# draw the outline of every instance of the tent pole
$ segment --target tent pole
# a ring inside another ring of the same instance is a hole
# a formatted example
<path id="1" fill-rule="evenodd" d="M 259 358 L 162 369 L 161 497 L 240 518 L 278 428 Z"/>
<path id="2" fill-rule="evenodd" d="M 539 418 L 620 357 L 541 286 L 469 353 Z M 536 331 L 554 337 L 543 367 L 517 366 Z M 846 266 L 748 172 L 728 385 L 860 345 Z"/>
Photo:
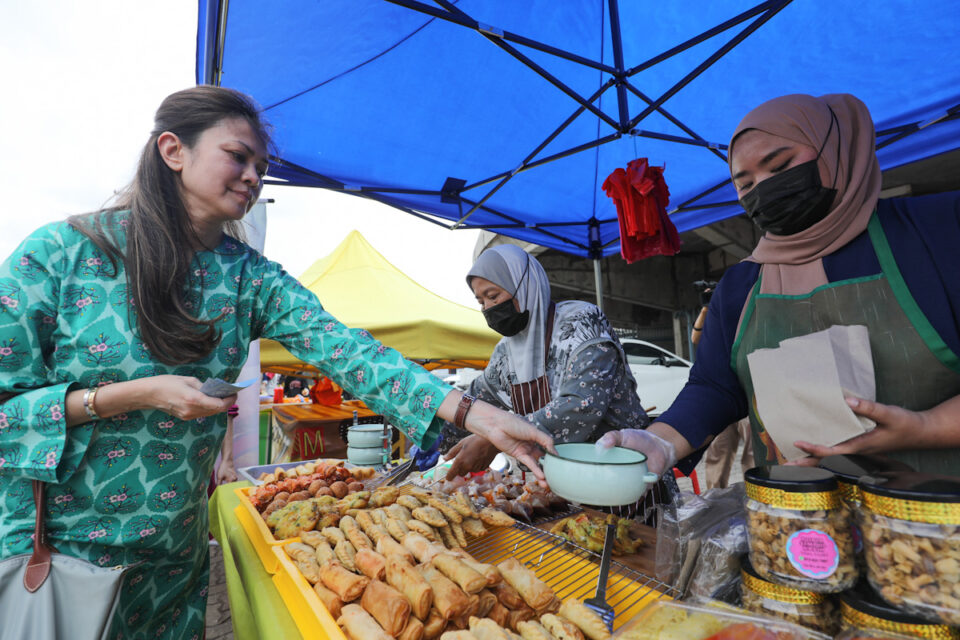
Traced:
<path id="1" fill-rule="evenodd" d="M 596 297 L 597 303 L 596 301 L 597 306 L 602 313 L 604 309 L 603 306 L 602 278 L 601 280 L 601 262 L 598 258 L 593 260 Z"/>

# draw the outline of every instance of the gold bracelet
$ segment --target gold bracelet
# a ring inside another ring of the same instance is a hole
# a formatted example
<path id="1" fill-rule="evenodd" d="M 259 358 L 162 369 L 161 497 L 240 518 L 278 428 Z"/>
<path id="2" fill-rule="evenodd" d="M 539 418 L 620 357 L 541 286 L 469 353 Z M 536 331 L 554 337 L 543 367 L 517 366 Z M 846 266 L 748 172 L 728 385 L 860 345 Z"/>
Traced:
<path id="1" fill-rule="evenodd" d="M 85 393 L 83 399 L 83 405 L 87 416 L 92 419 L 100 419 L 100 416 L 97 414 L 95 406 L 95 398 L 98 388 L 88 388 Z"/>

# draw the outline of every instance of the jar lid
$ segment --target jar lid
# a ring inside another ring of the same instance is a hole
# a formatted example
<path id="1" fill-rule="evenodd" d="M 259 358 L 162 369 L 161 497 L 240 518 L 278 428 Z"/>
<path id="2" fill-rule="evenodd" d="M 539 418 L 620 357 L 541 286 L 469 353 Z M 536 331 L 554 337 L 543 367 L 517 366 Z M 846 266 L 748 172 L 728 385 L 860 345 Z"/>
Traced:
<path id="1" fill-rule="evenodd" d="M 825 469 L 814 467 L 777 465 L 755 467 L 745 472 L 744 477 L 746 483 L 784 491 L 801 493 L 833 491 L 838 488 L 837 480 L 833 473 Z"/>
<path id="2" fill-rule="evenodd" d="M 749 589 L 760 596 L 772 600 L 795 604 L 806 604 L 813 605 L 823 603 L 827 598 L 828 594 L 808 591 L 778 584 L 765 579 L 758 574 L 752 566 L 746 556 L 741 564 L 741 578 L 743 586 Z"/>
<path id="3" fill-rule="evenodd" d="M 882 456 L 872 455 L 851 454 L 847 455 L 835 455 L 822 458 L 818 466 L 833 473 L 840 481 L 856 485 L 860 477 L 877 473 L 892 471 L 903 472 L 910 472 L 914 471 L 912 467 L 898 460 Z"/>
<path id="4" fill-rule="evenodd" d="M 952 476 L 928 474 L 916 472 L 899 472 L 889 471 L 875 473 L 861 477 L 859 483 L 860 489 L 864 493 L 911 501 L 947 503 L 960 503 L 960 478 Z"/>
<path id="5" fill-rule="evenodd" d="M 886 603 L 877 595 L 866 581 L 862 580 L 851 589 L 839 594 L 841 615 L 847 622 L 859 628 L 870 628 L 913 635 L 923 638 L 938 638 L 951 639 L 960 637 L 957 632 L 944 625 L 930 622 L 902 611 Z"/>

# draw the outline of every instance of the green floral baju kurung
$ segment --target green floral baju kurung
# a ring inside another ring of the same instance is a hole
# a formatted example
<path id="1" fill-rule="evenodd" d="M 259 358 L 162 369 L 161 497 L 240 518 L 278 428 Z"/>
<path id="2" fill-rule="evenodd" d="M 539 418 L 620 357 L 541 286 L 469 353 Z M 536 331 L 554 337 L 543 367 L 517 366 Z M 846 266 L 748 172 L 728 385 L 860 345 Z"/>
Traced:
<path id="1" fill-rule="evenodd" d="M 185 300 L 199 317 L 216 319 L 223 338 L 203 361 L 172 367 L 157 361 L 139 338 L 122 263 L 115 268 L 91 241 L 64 222 L 45 226 L 27 238 L 0 268 L 0 392 L 15 395 L 0 404 L 0 558 L 29 552 L 35 517 L 30 480 L 48 482 L 46 524 L 57 550 L 105 566 L 141 564 L 130 571 L 110 636 L 117 638 L 202 638 L 208 579 L 206 490 L 226 427 L 226 414 L 184 421 L 158 410 L 135 411 L 69 428 L 65 424 L 65 394 L 71 390 L 163 374 L 236 379 L 251 340 L 263 337 L 279 341 L 298 357 L 314 365 L 420 443 L 429 446 L 440 431 L 435 412 L 450 388 L 362 330 L 347 329 L 323 309 L 316 297 L 280 267 L 238 241 L 225 237 L 216 250 L 196 253 Z M 106 214 L 106 228 L 122 248 L 127 214 Z"/>

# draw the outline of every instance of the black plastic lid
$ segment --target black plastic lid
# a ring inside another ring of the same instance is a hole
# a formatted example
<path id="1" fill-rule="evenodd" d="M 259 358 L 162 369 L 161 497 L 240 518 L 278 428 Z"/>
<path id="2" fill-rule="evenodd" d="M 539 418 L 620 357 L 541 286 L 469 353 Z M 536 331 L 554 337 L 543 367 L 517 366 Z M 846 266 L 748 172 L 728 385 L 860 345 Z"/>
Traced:
<path id="1" fill-rule="evenodd" d="M 911 472 L 915 469 L 900 461 L 882 456 L 854 454 L 847 455 L 833 455 L 821 459 L 819 466 L 830 471 L 836 475 L 838 479 L 849 484 L 857 484 L 859 478 L 865 475 L 872 475 L 877 473 L 894 471 L 901 472 Z"/>
<path id="2" fill-rule="evenodd" d="M 928 502 L 951 503 L 960 503 L 960 477 L 919 473 L 920 472 L 884 472 L 861 477 L 858 485 L 863 492 L 900 499 Z"/>
<path id="3" fill-rule="evenodd" d="M 866 580 L 861 580 L 852 588 L 839 594 L 841 601 L 855 610 L 873 617 L 893 622 L 915 625 L 938 625 L 928 621 L 908 614 L 884 602 L 874 591 Z"/>
<path id="4" fill-rule="evenodd" d="M 813 492 L 832 491 L 838 488 L 837 478 L 830 471 L 816 467 L 790 466 L 781 465 L 777 466 L 763 466 L 750 469 L 744 473 L 744 478 L 747 483 L 792 492 Z"/>

